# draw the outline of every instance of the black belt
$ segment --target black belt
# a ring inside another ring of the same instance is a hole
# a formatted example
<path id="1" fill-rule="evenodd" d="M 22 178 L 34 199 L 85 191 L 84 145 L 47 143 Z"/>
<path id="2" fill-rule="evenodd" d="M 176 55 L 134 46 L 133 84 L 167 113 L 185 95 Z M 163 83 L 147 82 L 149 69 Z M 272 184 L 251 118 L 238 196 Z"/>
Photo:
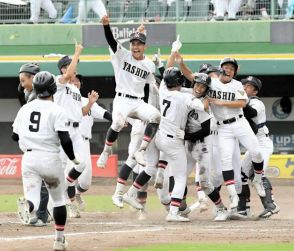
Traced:
<path id="1" fill-rule="evenodd" d="M 263 127 L 263 125 L 264 127 L 266 123 L 265 122 L 263 123 L 257 124 L 256 126 L 258 129 Z"/>
<path id="2" fill-rule="evenodd" d="M 84 140 L 89 140 L 89 138 L 87 137 L 83 137 Z"/>
<path id="3" fill-rule="evenodd" d="M 266 137 L 269 137 L 269 134 L 265 134 Z"/>
<path id="4" fill-rule="evenodd" d="M 32 149 L 27 149 L 26 152 L 28 152 L 32 151 Z"/>
<path id="5" fill-rule="evenodd" d="M 210 131 L 210 135 L 218 135 L 218 131 Z"/>
<path id="6" fill-rule="evenodd" d="M 133 99 L 141 99 L 139 100 L 143 99 L 143 98 L 130 95 L 128 94 L 118 93 L 117 92 L 118 96 L 120 96 Z"/>
<path id="7" fill-rule="evenodd" d="M 174 136 L 167 134 L 166 136 L 170 138 L 174 138 Z"/>
<path id="8" fill-rule="evenodd" d="M 79 127 L 79 122 L 67 122 L 67 126 L 73 125 L 71 126 L 75 128 L 78 127 Z"/>
<path id="9" fill-rule="evenodd" d="M 229 124 L 234 122 L 238 119 L 235 117 L 225 120 L 221 121 L 217 121 L 217 123 L 218 125 L 223 124 Z M 240 114 L 240 115 L 237 116 L 240 118 L 242 118 L 244 116 Z"/>

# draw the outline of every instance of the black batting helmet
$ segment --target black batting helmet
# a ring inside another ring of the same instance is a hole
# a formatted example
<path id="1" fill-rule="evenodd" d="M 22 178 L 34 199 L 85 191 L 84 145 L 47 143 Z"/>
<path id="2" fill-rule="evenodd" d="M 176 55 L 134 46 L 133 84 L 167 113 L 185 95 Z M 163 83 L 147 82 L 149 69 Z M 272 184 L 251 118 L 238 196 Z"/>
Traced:
<path id="1" fill-rule="evenodd" d="M 220 64 L 220 68 L 222 68 L 223 65 L 229 63 L 233 65 L 234 65 L 235 70 L 235 74 L 236 76 L 237 72 L 239 66 L 237 61 L 235 60 L 237 59 L 231 58 L 225 58 L 221 60 Z"/>
<path id="2" fill-rule="evenodd" d="M 46 71 L 41 71 L 34 76 L 33 81 L 33 87 L 38 97 L 45 98 L 53 95 L 57 90 L 57 88 L 55 78 L 50 72 Z"/>
<path id="3" fill-rule="evenodd" d="M 258 91 L 259 93 L 262 87 L 262 83 L 261 80 L 260 80 L 257 78 L 253 76 L 249 76 L 246 78 L 241 80 L 242 84 L 244 85 L 249 82 L 250 82 L 250 84 L 254 86 Z"/>
<path id="4" fill-rule="evenodd" d="M 199 73 L 195 76 L 194 80 L 194 84 L 200 83 L 201 84 L 205 85 L 206 87 L 205 95 L 208 92 L 211 86 L 211 79 L 207 74 L 203 73 Z"/>
<path id="5" fill-rule="evenodd" d="M 215 72 L 219 73 L 219 67 L 213 66 L 209 66 L 205 72 L 207 74 L 211 74 L 209 73 Z"/>
<path id="6" fill-rule="evenodd" d="M 170 88 L 178 86 L 181 86 L 183 82 L 183 75 L 182 75 L 180 70 L 176 67 L 169 67 L 164 71 L 163 78 L 167 87 Z"/>
<path id="7" fill-rule="evenodd" d="M 20 68 L 19 70 L 19 74 L 22 73 L 28 73 L 34 75 L 36 75 L 39 71 L 40 73 L 40 66 L 38 64 L 34 63 L 25 63 L 27 64 L 23 64 Z"/>
<path id="8" fill-rule="evenodd" d="M 68 65 L 72 62 L 72 58 L 68 56 L 66 56 L 62 57 L 60 60 L 59 58 L 58 64 L 57 64 L 60 71 L 61 71 L 62 68 Z"/>
<path id="9" fill-rule="evenodd" d="M 204 63 L 200 65 L 199 68 L 198 72 L 201 73 L 205 72 L 208 68 L 212 66 L 213 65 L 206 63 Z"/>

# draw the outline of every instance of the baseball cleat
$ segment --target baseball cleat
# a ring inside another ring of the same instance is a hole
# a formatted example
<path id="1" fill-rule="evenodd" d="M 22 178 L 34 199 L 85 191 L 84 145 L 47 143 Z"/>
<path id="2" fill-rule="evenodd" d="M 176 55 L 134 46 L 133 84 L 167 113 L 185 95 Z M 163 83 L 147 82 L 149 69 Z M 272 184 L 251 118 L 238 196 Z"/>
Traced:
<path id="1" fill-rule="evenodd" d="M 38 227 L 42 227 L 47 225 L 47 222 L 44 222 L 40 219 L 36 217 L 33 218 L 32 217 L 29 223 L 30 226 Z"/>
<path id="2" fill-rule="evenodd" d="M 275 207 L 273 208 L 268 208 L 263 211 L 263 212 L 258 215 L 258 218 L 263 218 L 263 219 L 271 217 L 273 214 L 277 214 L 280 210 L 280 208 L 276 205 L 278 204 L 273 203 L 271 204 Z"/>
<path id="3" fill-rule="evenodd" d="M 143 209 L 142 203 L 141 205 L 138 201 L 137 202 L 136 196 L 131 196 L 127 193 L 126 192 L 123 196 L 123 201 L 126 203 L 139 210 L 142 209 Z"/>
<path id="4" fill-rule="evenodd" d="M 76 200 L 75 201 L 77 202 L 79 210 L 84 211 L 85 211 L 85 203 L 81 196 L 81 194 L 76 194 L 75 197 Z"/>
<path id="5" fill-rule="evenodd" d="M 260 197 L 265 197 L 266 195 L 265 190 L 263 186 L 262 180 L 258 181 L 257 180 L 253 180 L 252 183 L 253 186 Z"/>
<path id="6" fill-rule="evenodd" d="M 99 157 L 96 163 L 97 167 L 103 169 L 106 167 L 108 158 L 109 157 L 109 153 L 108 153 L 104 151 L 103 151 Z"/>
<path id="7" fill-rule="evenodd" d="M 31 215 L 29 211 L 29 205 L 26 199 L 22 197 L 20 198 L 19 198 L 17 202 L 18 210 L 18 216 L 21 223 L 25 225 L 30 225 Z"/>
<path id="8" fill-rule="evenodd" d="M 229 213 L 226 208 L 222 207 L 218 208 L 217 207 L 216 215 L 214 219 L 214 221 L 218 222 L 222 222 L 227 220 L 229 216 Z"/>
<path id="9" fill-rule="evenodd" d="M 184 210 L 180 211 L 179 212 L 180 216 L 187 217 L 188 217 L 189 213 L 190 215 L 191 209 L 188 207 L 187 206 Z"/>
<path id="10" fill-rule="evenodd" d="M 146 162 L 144 158 L 144 152 L 146 151 L 142 150 L 139 150 L 134 153 L 134 157 L 138 164 L 143 165 L 141 166 L 146 166 Z"/>
<path id="11" fill-rule="evenodd" d="M 67 249 L 68 245 L 67 240 L 66 242 L 65 238 L 64 236 L 62 240 L 55 240 L 53 246 L 53 250 L 56 251 L 63 251 Z"/>
<path id="12" fill-rule="evenodd" d="M 178 212 L 175 213 L 169 212 L 167 216 L 166 217 L 166 221 L 169 222 L 190 222 L 190 219 L 186 217 L 181 216 Z"/>
<path id="13" fill-rule="evenodd" d="M 112 196 L 112 201 L 114 205 L 120 208 L 123 208 L 124 206 L 123 201 L 123 197 L 122 193 L 114 193 Z"/>

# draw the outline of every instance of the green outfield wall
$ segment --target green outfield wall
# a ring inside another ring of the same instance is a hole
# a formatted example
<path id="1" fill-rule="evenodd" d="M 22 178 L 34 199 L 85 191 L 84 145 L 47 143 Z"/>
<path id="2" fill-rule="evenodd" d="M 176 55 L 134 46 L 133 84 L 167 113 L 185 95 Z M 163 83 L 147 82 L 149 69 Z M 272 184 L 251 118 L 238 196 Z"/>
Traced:
<path id="1" fill-rule="evenodd" d="M 196 22 L 174 23 L 147 23 L 146 27 L 150 41 L 146 52 L 147 56 L 156 53 L 159 47 L 162 55 L 166 58 L 170 52 L 171 44 L 179 33 L 183 45 L 181 51 L 190 67 L 195 68 L 203 61 L 218 64 L 219 60 L 226 56 L 235 56 L 241 64 L 241 74 L 261 74 L 265 75 L 292 74 L 294 67 L 294 33 L 288 29 L 294 28 L 294 22 L 264 21 L 240 21 L 228 22 Z M 6 77 L 15 76 L 20 65 L 27 61 L 39 61 L 43 69 L 50 70 L 56 74 L 56 63 L 58 59 L 49 61 L 42 55 L 55 54 L 74 54 L 74 40 L 92 46 L 86 46 L 82 55 L 97 55 L 102 57 L 89 60 L 80 60 L 79 69 L 85 76 L 104 76 L 113 75 L 113 71 L 108 58 L 102 56 L 109 54 L 101 24 L 80 25 L 74 24 L 56 24 L 20 25 L 0 25 L 0 77 Z M 119 39 L 127 40 L 131 30 L 138 24 L 111 24 L 121 32 Z M 157 34 L 159 25 L 161 30 L 168 31 L 168 39 Z M 38 60 L 29 58 L 23 59 L 24 55 L 41 56 Z M 85 32 L 88 28 L 95 32 Z M 278 43 L 275 37 L 279 36 Z M 282 42 L 285 36 L 285 43 Z"/>

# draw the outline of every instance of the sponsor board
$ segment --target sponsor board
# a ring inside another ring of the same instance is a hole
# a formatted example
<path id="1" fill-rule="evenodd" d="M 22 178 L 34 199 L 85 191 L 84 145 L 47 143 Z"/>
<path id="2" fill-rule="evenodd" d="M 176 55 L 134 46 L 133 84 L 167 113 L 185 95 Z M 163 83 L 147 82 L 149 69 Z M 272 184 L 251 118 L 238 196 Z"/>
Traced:
<path id="1" fill-rule="evenodd" d="M 0 155 L 0 178 L 6 179 L 13 178 L 21 178 L 21 163 L 22 155 Z M 117 177 L 118 173 L 118 159 L 117 155 L 110 155 L 105 169 L 101 169 L 97 167 L 96 166 L 96 162 L 99 156 L 100 155 L 93 155 L 91 156 L 92 164 L 92 176 L 95 177 Z"/>

